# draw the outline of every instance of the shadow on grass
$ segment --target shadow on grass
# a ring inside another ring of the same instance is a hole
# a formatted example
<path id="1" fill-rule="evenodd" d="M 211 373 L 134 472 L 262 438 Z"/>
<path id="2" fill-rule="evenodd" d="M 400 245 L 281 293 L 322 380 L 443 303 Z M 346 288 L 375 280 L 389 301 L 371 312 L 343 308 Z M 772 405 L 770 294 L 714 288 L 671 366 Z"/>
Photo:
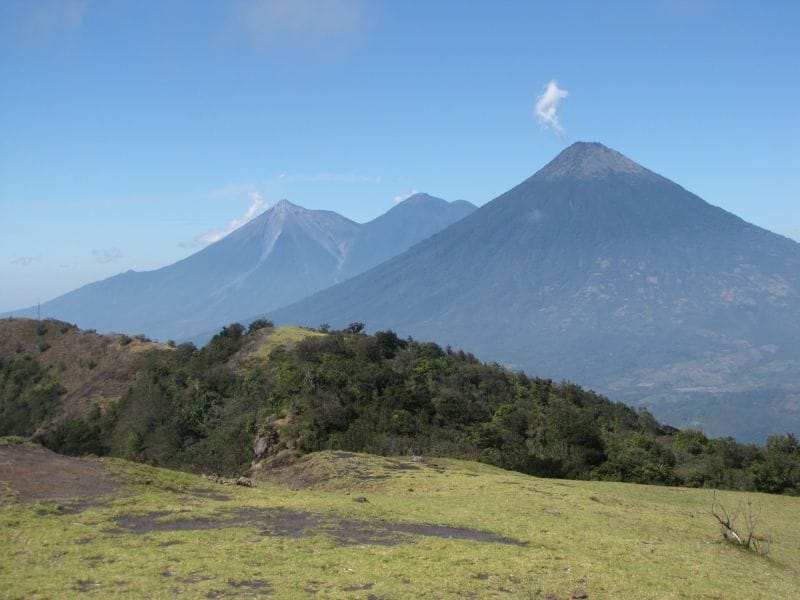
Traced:
<path id="1" fill-rule="evenodd" d="M 528 546 L 527 542 L 476 529 L 418 523 L 395 523 L 378 520 L 360 520 L 337 518 L 284 508 L 262 509 L 247 508 L 234 511 L 219 512 L 219 518 L 203 517 L 172 519 L 164 518 L 175 514 L 164 511 L 117 516 L 116 527 L 110 532 L 141 534 L 156 532 L 165 532 L 219 529 L 234 527 L 249 527 L 259 530 L 262 535 L 295 538 L 324 534 L 333 538 L 340 545 L 395 545 L 403 543 L 413 543 L 413 536 L 423 536 L 520 546 Z"/>

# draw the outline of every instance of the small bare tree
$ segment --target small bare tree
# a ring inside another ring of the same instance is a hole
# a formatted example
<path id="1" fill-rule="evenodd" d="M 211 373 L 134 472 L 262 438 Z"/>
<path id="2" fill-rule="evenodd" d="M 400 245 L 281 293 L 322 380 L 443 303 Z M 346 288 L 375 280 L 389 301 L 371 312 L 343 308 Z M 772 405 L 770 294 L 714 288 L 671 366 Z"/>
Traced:
<path id="1" fill-rule="evenodd" d="M 769 553 L 772 541 L 771 536 L 758 534 L 757 529 L 761 513 L 761 507 L 753 502 L 749 496 L 740 499 L 735 510 L 729 512 L 723 504 L 717 501 L 715 492 L 713 494 L 711 512 L 721 526 L 723 539 L 728 542 L 754 552 L 764 557 Z M 740 518 L 742 524 L 737 527 L 737 522 Z"/>

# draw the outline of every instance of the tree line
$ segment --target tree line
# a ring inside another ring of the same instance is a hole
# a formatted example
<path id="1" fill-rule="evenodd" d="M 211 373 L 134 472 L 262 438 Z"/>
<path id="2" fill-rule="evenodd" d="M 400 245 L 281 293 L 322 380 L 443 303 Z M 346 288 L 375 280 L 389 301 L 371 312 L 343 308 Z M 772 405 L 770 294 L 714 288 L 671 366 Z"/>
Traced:
<path id="1" fill-rule="evenodd" d="M 254 332 L 272 324 L 257 320 L 248 328 L 236 323 L 225 327 L 202 350 L 185 343 L 170 351 L 151 351 L 135 384 L 108 410 L 95 409 L 84 419 L 63 422 L 40 440 L 49 447 L 64 454 L 107 454 L 195 472 L 213 471 L 231 476 L 246 473 L 254 457 L 254 442 L 263 439 L 267 457 L 288 449 L 301 454 L 331 448 L 387 455 L 420 454 L 470 459 L 538 476 L 746 490 L 800 494 L 800 445 L 794 434 L 772 435 L 763 447 L 724 438 L 711 439 L 699 431 L 661 425 L 648 411 L 635 409 L 574 385 L 530 376 L 477 360 L 473 355 L 383 331 L 367 336 L 359 322 L 337 332 L 321 326 L 326 335 L 309 337 L 290 348 L 276 347 L 265 361 L 251 365 L 231 361 Z M 24 357 L 0 360 L 0 434 L 31 435 L 38 420 L 52 414 L 61 389 L 55 377 Z"/>

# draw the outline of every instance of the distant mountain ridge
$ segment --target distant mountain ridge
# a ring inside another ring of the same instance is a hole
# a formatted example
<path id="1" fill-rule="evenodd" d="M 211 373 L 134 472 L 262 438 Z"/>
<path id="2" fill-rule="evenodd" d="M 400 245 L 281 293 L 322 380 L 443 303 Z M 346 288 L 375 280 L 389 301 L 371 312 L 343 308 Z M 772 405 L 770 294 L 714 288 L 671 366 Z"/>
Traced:
<path id="1" fill-rule="evenodd" d="M 154 271 L 142 272 L 129 271 L 82 287 L 41 305 L 41 314 L 105 332 L 142 333 L 159 340 L 182 339 L 191 334 L 227 323 L 244 315 L 267 311 L 293 302 L 378 264 L 471 212 L 476 207 L 466 202 L 450 202 L 419 193 L 397 205 L 379 218 L 362 225 L 330 211 L 306 209 L 283 200 L 221 240 L 178 262 Z M 31 308 L 7 314 L 18 316 L 36 316 L 37 308 Z"/>
<path id="2" fill-rule="evenodd" d="M 741 439 L 761 439 L 767 431 L 800 431 L 800 308 L 800 244 L 750 224 L 710 204 L 676 184 L 598 143 L 575 143 L 530 178 L 434 236 L 372 270 L 269 315 L 276 323 L 345 325 L 358 319 L 374 330 L 392 327 L 401 334 L 429 338 L 473 351 L 481 357 L 547 377 L 566 378 L 630 403 L 648 405 L 664 420 L 703 427 L 712 435 L 735 434 Z"/>
<path id="3" fill-rule="evenodd" d="M 477 208 L 471 203 L 461 200 L 450 202 L 422 193 L 416 193 L 398 204 L 389 211 L 362 226 L 358 235 L 351 246 L 341 270 L 341 278 L 346 279 L 369 269 L 398 254 L 398 249 L 405 250 L 445 228 L 457 220 L 466 216 Z"/>

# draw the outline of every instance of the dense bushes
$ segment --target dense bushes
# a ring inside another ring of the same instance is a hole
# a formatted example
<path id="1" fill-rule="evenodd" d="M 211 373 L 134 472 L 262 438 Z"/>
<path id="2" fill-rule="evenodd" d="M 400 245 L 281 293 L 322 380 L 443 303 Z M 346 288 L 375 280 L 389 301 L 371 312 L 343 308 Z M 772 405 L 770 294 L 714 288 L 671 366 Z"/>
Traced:
<path id="1" fill-rule="evenodd" d="M 661 426 L 647 411 L 638 411 L 567 383 L 528 377 L 435 344 L 399 339 L 391 330 L 364 336 L 360 322 L 323 336 L 308 337 L 291 349 L 275 348 L 267 362 L 257 367 L 232 367 L 229 361 L 243 346 L 249 334 L 272 324 L 258 322 L 247 331 L 237 323 L 224 328 L 203 350 L 184 344 L 172 352 L 153 352 L 136 383 L 107 414 L 60 425 L 46 440 L 50 446 L 69 453 L 104 452 L 166 466 L 235 475 L 248 469 L 256 436 L 267 441 L 267 455 L 288 447 L 299 452 L 334 449 L 377 453 L 443 455 L 473 459 L 535 475 L 757 490 L 791 493 L 800 492 L 800 449 L 794 435 L 772 436 L 765 448 L 739 444 L 730 439 L 711 440 L 700 432 Z"/>
<path id="2" fill-rule="evenodd" d="M 9 358 L 0 357 L 0 435 L 10 435 L 29 436 L 36 430 L 37 426 L 51 416 L 58 405 L 64 390 L 57 379 L 42 369 L 34 359 L 26 355 L 16 355 Z"/>
<path id="3" fill-rule="evenodd" d="M 66 455 L 77 456 L 90 454 L 101 455 L 108 453 L 108 448 L 103 441 L 103 430 L 93 417 L 86 420 L 70 420 L 62 422 L 44 437 L 43 444 Z"/>

